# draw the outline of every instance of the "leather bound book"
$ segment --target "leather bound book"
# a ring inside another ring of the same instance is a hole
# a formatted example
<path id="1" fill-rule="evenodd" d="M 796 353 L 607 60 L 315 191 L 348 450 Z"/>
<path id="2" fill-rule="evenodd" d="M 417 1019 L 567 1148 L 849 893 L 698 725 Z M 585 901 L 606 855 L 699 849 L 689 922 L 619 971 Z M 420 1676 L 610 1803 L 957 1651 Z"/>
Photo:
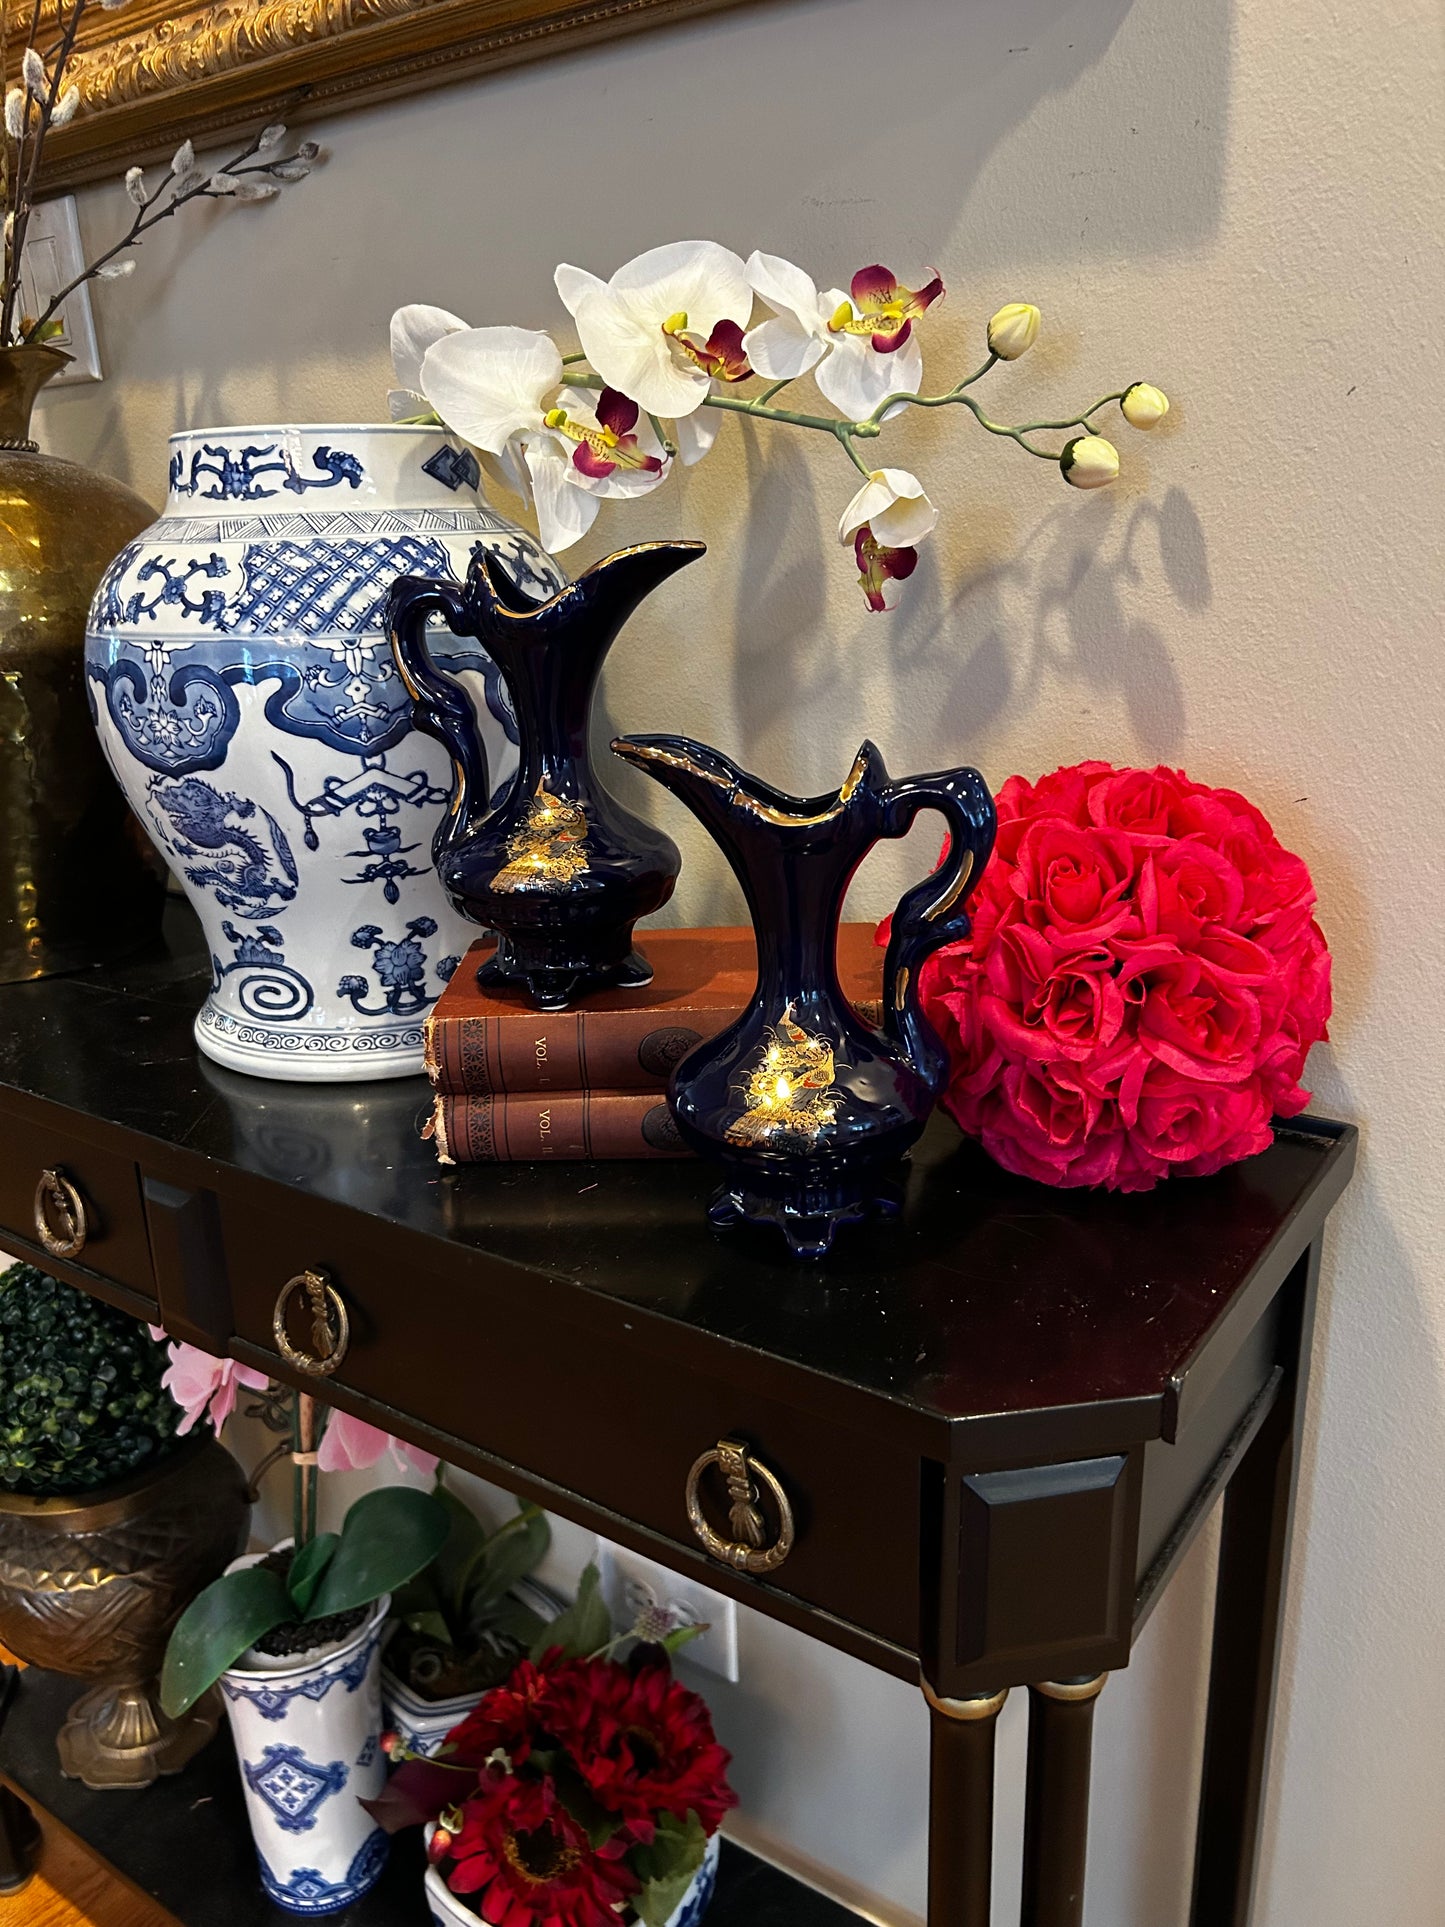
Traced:
<path id="1" fill-rule="evenodd" d="M 663 1092 L 675 1064 L 697 1044 L 719 1033 L 742 1012 L 756 985 L 756 955 L 750 927 L 647 930 L 639 935 L 656 974 L 648 986 L 595 993 L 562 1013 L 539 1013 L 523 995 L 485 988 L 476 982 L 476 970 L 494 950 L 489 940 L 472 945 L 425 1022 L 427 1070 L 435 1089 L 447 1094 L 500 1095 L 594 1091 Z M 838 953 L 840 981 L 845 994 L 867 1020 L 879 1021 L 882 952 L 874 943 L 872 923 L 850 923 L 840 927 Z"/>
<path id="2" fill-rule="evenodd" d="M 663 1093 L 606 1093 L 523 1094 L 471 1096 L 442 1094 L 435 1098 L 431 1128 L 440 1163 L 457 1163 L 688 1157 Z"/>

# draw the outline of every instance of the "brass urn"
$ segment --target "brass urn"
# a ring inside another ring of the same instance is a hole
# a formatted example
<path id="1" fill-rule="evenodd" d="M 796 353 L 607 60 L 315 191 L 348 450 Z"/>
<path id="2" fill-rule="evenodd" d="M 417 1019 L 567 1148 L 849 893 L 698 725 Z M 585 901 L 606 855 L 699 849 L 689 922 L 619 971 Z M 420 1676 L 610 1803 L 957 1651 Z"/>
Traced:
<path id="1" fill-rule="evenodd" d="M 139 949 L 158 932 L 165 887 L 95 737 L 84 676 L 84 640 L 88 606 L 108 564 L 155 517 L 145 502 L 118 482 L 41 452 L 30 436 L 30 413 L 40 389 L 71 359 L 56 348 L 32 345 L 0 350 L 0 983 L 28 979 L 110 962 Z"/>
<path id="2" fill-rule="evenodd" d="M 171 1720 L 158 1705 L 157 1679 L 171 1629 L 189 1602 L 245 1548 L 250 1509 L 246 1480 L 236 1462 L 209 1432 L 187 1440 L 152 1466 L 91 1492 L 52 1498 L 31 1497 L 0 1489 L 0 1643 L 29 1664 L 98 1682 L 75 1702 L 57 1741 L 63 1773 L 96 1788 L 142 1786 L 183 1767 L 214 1733 L 221 1711 L 214 1692 L 180 1720 Z"/>

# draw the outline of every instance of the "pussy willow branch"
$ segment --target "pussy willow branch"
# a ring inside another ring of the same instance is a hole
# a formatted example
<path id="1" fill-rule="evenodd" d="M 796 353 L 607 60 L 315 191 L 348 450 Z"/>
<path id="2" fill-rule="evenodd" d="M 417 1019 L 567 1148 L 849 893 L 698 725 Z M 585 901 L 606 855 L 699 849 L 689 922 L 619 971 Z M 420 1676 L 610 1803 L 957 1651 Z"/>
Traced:
<path id="1" fill-rule="evenodd" d="M 6 250 L 4 302 L 0 314 L 0 343 L 10 343 L 16 302 L 21 290 L 20 265 L 45 142 L 55 107 L 63 93 L 68 67 L 78 28 L 89 0 L 76 0 L 68 19 L 62 13 L 59 37 L 49 66 L 47 97 L 38 106 L 35 130 L 31 135 L 31 114 L 37 106 L 27 86 L 21 139 L 16 144 L 14 178 L 7 201 L 6 214 L 12 217 Z M 39 29 L 42 0 L 34 0 L 27 47 L 34 47 Z M 28 140 L 29 146 L 29 169 L 21 168 Z"/>
<path id="2" fill-rule="evenodd" d="M 249 146 L 222 167 L 207 170 L 205 178 L 194 186 L 164 201 L 164 197 L 176 178 L 169 174 L 142 206 L 138 206 L 130 228 L 113 246 L 99 255 L 74 278 L 58 290 L 32 327 L 28 339 L 36 340 L 38 332 L 77 287 L 94 277 L 118 255 L 140 242 L 144 235 L 193 200 L 200 198 L 223 200 L 229 197 L 210 186 L 215 174 L 225 174 L 238 179 L 257 174 L 270 175 L 275 166 L 289 165 L 294 156 L 282 156 L 249 166 L 245 164 L 261 152 L 261 138 L 259 134 Z"/>

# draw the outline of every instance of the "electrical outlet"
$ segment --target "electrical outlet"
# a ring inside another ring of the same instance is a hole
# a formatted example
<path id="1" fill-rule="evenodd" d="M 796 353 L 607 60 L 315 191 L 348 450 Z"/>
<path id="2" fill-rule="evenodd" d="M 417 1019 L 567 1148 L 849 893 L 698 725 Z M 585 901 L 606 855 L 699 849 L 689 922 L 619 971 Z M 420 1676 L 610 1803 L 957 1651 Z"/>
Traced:
<path id="1" fill-rule="evenodd" d="M 21 268 L 23 311 L 35 317 L 42 313 L 56 292 L 82 272 L 84 265 L 74 194 L 35 205 L 29 219 Z M 90 300 L 90 285 L 84 282 L 70 294 L 54 318 L 61 323 L 61 333 L 47 339 L 49 344 L 72 356 L 72 364 L 52 379 L 52 385 L 103 379 Z"/>
<path id="2" fill-rule="evenodd" d="M 642 1613 L 659 1609 L 668 1615 L 673 1626 L 706 1625 L 708 1630 L 688 1643 L 682 1653 L 689 1662 L 735 1684 L 739 1679 L 737 1603 L 702 1585 L 630 1551 L 598 1539 L 598 1562 L 602 1594 L 619 1631 L 635 1624 Z"/>

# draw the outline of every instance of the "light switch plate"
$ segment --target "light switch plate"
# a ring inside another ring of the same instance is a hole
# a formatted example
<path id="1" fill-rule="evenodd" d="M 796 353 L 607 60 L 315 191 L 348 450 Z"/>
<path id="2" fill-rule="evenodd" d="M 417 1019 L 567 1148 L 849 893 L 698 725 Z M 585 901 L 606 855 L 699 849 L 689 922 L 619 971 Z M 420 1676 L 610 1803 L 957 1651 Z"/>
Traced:
<path id="1" fill-rule="evenodd" d="M 599 1538 L 598 1559 L 601 1590 L 619 1632 L 634 1625 L 642 1611 L 660 1609 L 669 1614 L 673 1625 L 707 1625 L 708 1631 L 687 1643 L 682 1655 L 688 1662 L 735 1684 L 739 1678 L 737 1607 L 734 1601 L 637 1554 Z"/>
<path id="2" fill-rule="evenodd" d="M 21 271 L 23 312 L 33 316 L 41 314 L 57 290 L 73 279 L 84 268 L 75 197 L 69 195 L 34 206 L 28 223 Z M 71 364 L 52 380 L 52 385 L 103 380 L 88 283 L 84 283 L 70 295 L 56 317 L 62 324 L 62 332 L 47 341 L 73 357 Z"/>

